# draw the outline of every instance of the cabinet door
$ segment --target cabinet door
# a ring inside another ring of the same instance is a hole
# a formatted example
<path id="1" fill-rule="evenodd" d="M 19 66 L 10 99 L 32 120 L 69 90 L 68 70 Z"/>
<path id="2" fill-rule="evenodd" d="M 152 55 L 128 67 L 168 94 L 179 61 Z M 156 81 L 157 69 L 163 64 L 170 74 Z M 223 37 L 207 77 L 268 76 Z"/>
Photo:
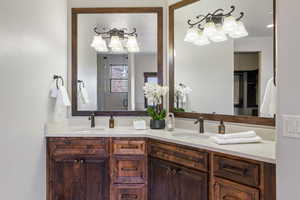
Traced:
<path id="1" fill-rule="evenodd" d="M 242 185 L 233 182 L 218 178 L 215 177 L 214 184 L 213 192 L 214 200 L 259 200 L 259 192 L 257 189 Z"/>
<path id="2" fill-rule="evenodd" d="M 208 183 L 207 174 L 202 172 L 189 169 L 180 166 L 166 161 L 156 160 L 158 159 L 151 159 L 150 174 L 150 199 L 153 200 L 208 200 Z"/>
<path id="3" fill-rule="evenodd" d="M 167 162 L 151 158 L 150 161 L 150 190 L 149 194 L 150 196 L 150 200 L 172 200 L 176 199 L 171 197 L 173 197 L 173 193 L 174 191 L 172 187 L 172 183 L 170 180 L 170 167 Z"/>
<path id="4" fill-rule="evenodd" d="M 81 160 L 82 164 L 82 168 L 81 181 L 82 189 L 84 193 L 84 198 L 81 200 L 107 200 L 108 198 L 109 187 L 108 178 L 108 172 L 107 161 L 104 159 L 84 159 L 86 160 Z"/>
<path id="5" fill-rule="evenodd" d="M 51 200 L 83 200 L 83 196 L 81 188 L 81 166 L 79 160 L 74 160 L 70 159 L 70 160 L 65 159 L 65 160 L 54 161 L 53 163 L 54 167 L 53 170 L 53 179 L 51 182 L 53 190 L 52 191 L 50 195 Z"/>
<path id="6" fill-rule="evenodd" d="M 172 180 L 176 185 L 177 194 L 177 198 L 175 199 L 182 200 L 208 200 L 208 175 L 205 173 L 198 171 L 188 169 L 179 167 L 179 168 L 174 167 L 171 172 L 172 176 Z"/>

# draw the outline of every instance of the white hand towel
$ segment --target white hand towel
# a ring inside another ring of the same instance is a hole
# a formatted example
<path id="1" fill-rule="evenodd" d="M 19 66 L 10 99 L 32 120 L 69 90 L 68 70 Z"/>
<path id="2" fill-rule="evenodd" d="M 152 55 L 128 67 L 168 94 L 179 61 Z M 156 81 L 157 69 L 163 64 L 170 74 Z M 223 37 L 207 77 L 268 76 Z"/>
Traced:
<path id="1" fill-rule="evenodd" d="M 79 95 L 82 103 L 84 104 L 88 104 L 90 102 L 89 97 L 87 91 L 85 87 L 79 87 Z"/>
<path id="2" fill-rule="evenodd" d="M 262 138 L 258 136 L 254 137 L 248 138 L 239 138 L 225 139 L 221 139 L 216 137 L 212 137 L 212 140 L 216 143 L 220 145 L 233 144 L 238 144 L 253 143 L 257 143 L 262 141 Z"/>
<path id="3" fill-rule="evenodd" d="M 235 133 L 220 135 L 222 134 L 214 136 L 218 138 L 221 139 L 226 139 L 241 138 L 248 138 L 255 137 L 258 135 L 253 131 L 248 131 L 246 132 Z"/>
<path id="4" fill-rule="evenodd" d="M 59 88 L 59 92 L 57 98 L 61 98 L 64 105 L 67 106 L 71 106 L 71 104 L 66 88 L 64 86 L 60 86 Z"/>
<path id="5" fill-rule="evenodd" d="M 262 104 L 260 110 L 260 116 L 263 117 L 274 117 L 274 116 L 276 113 L 276 104 L 277 92 L 276 88 L 274 84 L 274 80 L 272 77 L 268 82 L 266 88 Z"/>
<path id="6" fill-rule="evenodd" d="M 59 92 L 57 86 L 56 87 L 55 81 L 53 81 L 50 92 L 50 97 L 55 98 L 57 98 Z"/>

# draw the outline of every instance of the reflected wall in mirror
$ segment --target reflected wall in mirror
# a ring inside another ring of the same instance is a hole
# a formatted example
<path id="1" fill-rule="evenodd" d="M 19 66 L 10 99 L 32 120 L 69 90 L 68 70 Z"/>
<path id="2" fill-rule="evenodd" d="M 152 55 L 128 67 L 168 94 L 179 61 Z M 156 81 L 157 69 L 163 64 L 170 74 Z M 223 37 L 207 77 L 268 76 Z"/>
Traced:
<path id="1" fill-rule="evenodd" d="M 179 3 L 170 8 L 173 12 L 174 21 L 172 27 L 170 27 L 171 49 L 172 50 L 170 67 L 172 72 L 170 79 L 174 79 L 174 96 L 170 97 L 171 101 L 171 107 L 175 112 L 198 113 L 243 116 L 268 117 L 273 118 L 275 113 L 274 107 L 275 103 L 275 85 L 273 80 L 275 63 L 274 26 L 273 0 L 267 0 L 263 1 L 255 0 L 201 0 L 184 6 Z"/>
<path id="2" fill-rule="evenodd" d="M 162 83 L 162 62 L 161 49 L 162 37 L 161 8 L 125 8 L 121 9 L 115 8 L 100 9 L 73 9 L 73 21 L 75 16 L 77 23 L 73 30 L 73 46 L 75 41 L 76 52 L 73 51 L 73 115 L 85 115 L 89 113 L 94 112 L 98 115 L 118 114 L 125 115 L 143 114 L 148 101 L 144 98 L 143 89 L 144 84 L 149 81 L 158 83 Z"/>

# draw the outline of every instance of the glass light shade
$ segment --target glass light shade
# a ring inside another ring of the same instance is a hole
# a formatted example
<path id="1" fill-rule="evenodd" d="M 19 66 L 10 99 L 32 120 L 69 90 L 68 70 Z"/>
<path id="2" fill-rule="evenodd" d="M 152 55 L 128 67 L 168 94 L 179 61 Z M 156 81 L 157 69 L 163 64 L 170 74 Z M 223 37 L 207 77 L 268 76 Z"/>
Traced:
<path id="1" fill-rule="evenodd" d="M 199 36 L 199 29 L 195 28 L 191 28 L 187 31 L 184 41 L 187 42 L 194 43 L 197 39 Z"/>
<path id="2" fill-rule="evenodd" d="M 221 24 L 218 24 L 216 28 L 216 32 L 211 36 L 209 38 L 214 42 L 222 42 L 227 40 L 228 39 L 225 33 Z"/>
<path id="3" fill-rule="evenodd" d="M 127 51 L 133 53 L 140 52 L 140 48 L 137 46 L 138 47 L 134 47 L 126 48 L 129 50 Z"/>
<path id="4" fill-rule="evenodd" d="M 114 51 L 117 52 L 124 51 L 124 49 L 121 41 L 119 37 L 117 36 L 112 36 L 111 39 L 109 46 L 113 52 Z"/>
<path id="5" fill-rule="evenodd" d="M 249 35 L 244 25 L 241 21 L 238 21 L 237 24 L 238 25 L 235 31 L 229 34 L 230 37 L 235 38 L 240 38 L 245 37 Z"/>
<path id="6" fill-rule="evenodd" d="M 93 47 L 96 51 L 101 52 L 108 52 L 108 48 L 107 47 L 106 42 L 102 37 L 101 35 L 96 35 L 98 36 L 94 36 L 93 43 L 92 41 L 91 47 Z"/>
<path id="7" fill-rule="evenodd" d="M 138 52 L 140 51 L 138 43 L 135 36 L 129 36 L 127 41 L 126 46 L 129 52 Z"/>
<path id="8" fill-rule="evenodd" d="M 207 22 L 204 26 L 204 34 L 208 37 L 210 38 L 212 36 L 217 32 L 215 23 L 213 22 Z"/>
<path id="9" fill-rule="evenodd" d="M 229 16 L 224 18 L 223 27 L 224 32 L 229 34 L 230 33 L 234 32 L 237 29 L 238 25 L 235 18 L 233 16 Z"/>
<path id="10" fill-rule="evenodd" d="M 210 42 L 208 38 L 206 38 L 208 37 L 204 35 L 203 31 L 199 31 L 198 34 L 198 35 L 197 39 L 192 43 L 199 46 L 202 46 L 210 44 Z"/>

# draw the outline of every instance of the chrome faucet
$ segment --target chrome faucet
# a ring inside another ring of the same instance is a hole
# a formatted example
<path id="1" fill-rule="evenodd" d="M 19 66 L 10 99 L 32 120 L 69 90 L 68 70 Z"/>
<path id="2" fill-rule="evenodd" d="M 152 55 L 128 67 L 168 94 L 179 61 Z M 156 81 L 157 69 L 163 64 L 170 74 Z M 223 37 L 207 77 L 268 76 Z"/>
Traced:
<path id="1" fill-rule="evenodd" d="M 203 117 L 199 117 L 195 122 L 194 124 L 198 124 L 199 122 L 199 133 L 202 134 L 204 133 L 204 118 Z"/>
<path id="2" fill-rule="evenodd" d="M 89 117 L 89 119 L 91 122 L 91 128 L 95 128 L 95 114 L 93 111 L 92 113 Z"/>

